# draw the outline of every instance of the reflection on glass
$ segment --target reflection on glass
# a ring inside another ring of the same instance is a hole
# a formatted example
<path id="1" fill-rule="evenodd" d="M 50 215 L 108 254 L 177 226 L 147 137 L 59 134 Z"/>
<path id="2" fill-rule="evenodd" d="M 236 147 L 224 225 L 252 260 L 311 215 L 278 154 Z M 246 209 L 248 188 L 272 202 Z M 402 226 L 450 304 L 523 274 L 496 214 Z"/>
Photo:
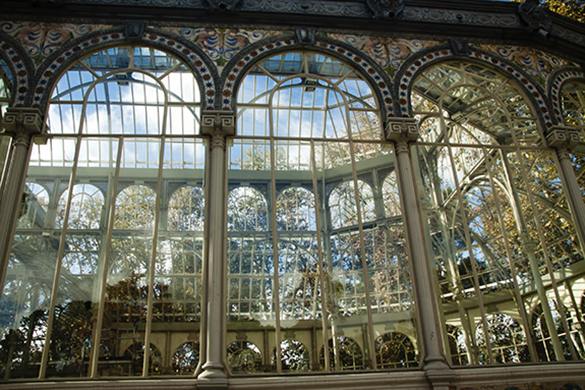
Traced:
<path id="1" fill-rule="evenodd" d="M 434 261 L 442 314 L 445 321 L 445 348 L 454 364 L 503 364 L 548 360 L 583 359 L 583 348 L 572 321 L 578 313 L 570 285 L 561 281 L 567 274 L 558 272 L 582 261 L 583 255 L 575 239 L 576 233 L 554 151 L 540 148 L 544 143 L 531 106 L 514 82 L 492 69 L 462 61 L 444 62 L 428 68 L 415 80 L 412 97 L 414 115 L 419 119 L 424 141 L 413 150 L 417 165 L 421 203 L 427 215 L 427 236 Z M 573 85 L 566 90 L 565 106 L 574 113 L 579 111 L 577 88 Z M 555 310 L 556 303 L 561 299 L 567 310 Z M 567 339 L 564 329 L 576 335 Z M 579 281 L 583 276 L 571 275 Z"/>
<path id="2" fill-rule="evenodd" d="M 168 54 L 153 48 L 122 46 L 100 50 L 74 63 L 56 84 L 48 110 L 48 121 L 51 137 L 45 145 L 31 144 L 31 157 L 5 285 L 0 303 L 2 313 L 0 325 L 0 365 L 3 379 L 46 377 L 89 377 L 167 375 L 193 375 L 198 359 L 198 343 L 183 344 L 198 336 L 201 313 L 201 280 L 204 215 L 204 178 L 205 144 L 198 136 L 198 108 L 200 94 L 196 79 L 184 65 Z M 5 72 L 0 76 L 0 109 L 4 110 L 11 88 Z M 169 323 L 179 330 L 166 339 Z M 0 162 L 4 160 L 3 137 L 0 141 Z"/>
<path id="3" fill-rule="evenodd" d="M 348 65 L 328 55 L 303 51 L 283 53 L 260 61 L 244 78 L 238 92 L 238 113 L 239 137 L 235 137 L 229 151 L 228 187 L 228 336 L 243 340 L 261 340 L 255 344 L 264 363 L 241 373 L 267 371 L 279 373 L 313 371 L 332 371 L 407 367 L 399 364 L 381 366 L 375 353 L 375 338 L 389 328 L 400 328 L 413 337 L 417 334 L 409 261 L 407 257 L 399 196 L 393 156 L 383 144 L 380 116 L 372 90 L 364 78 Z M 411 360 L 415 366 L 419 362 L 415 353 Z"/>

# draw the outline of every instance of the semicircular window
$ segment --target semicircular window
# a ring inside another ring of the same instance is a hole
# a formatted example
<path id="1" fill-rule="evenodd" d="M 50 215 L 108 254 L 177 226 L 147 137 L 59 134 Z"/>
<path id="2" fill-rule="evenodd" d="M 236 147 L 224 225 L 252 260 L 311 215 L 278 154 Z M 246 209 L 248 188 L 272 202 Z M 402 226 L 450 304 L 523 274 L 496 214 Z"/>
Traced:
<path id="1" fill-rule="evenodd" d="M 80 131 L 85 134 L 96 134 L 155 135 L 160 134 L 191 135 L 196 134 L 199 114 L 196 102 L 200 102 L 200 91 L 193 73 L 177 59 L 166 53 L 153 48 L 122 46 L 98 51 L 76 62 L 58 82 L 53 92 L 49 114 L 50 133 L 74 134 Z"/>
<path id="2" fill-rule="evenodd" d="M 169 230 L 188 231 L 202 231 L 203 229 L 205 202 L 203 188 L 194 186 L 184 186 L 174 191 L 170 198 L 168 208 L 168 225 Z"/>
<path id="3" fill-rule="evenodd" d="M 397 332 L 388 332 L 378 337 L 375 342 L 376 348 L 376 353 L 378 357 L 378 364 L 383 368 L 418 367 L 418 362 L 417 353 L 413 344 L 409 337 L 404 334 Z"/>
<path id="4" fill-rule="evenodd" d="M 331 213 L 332 227 L 339 228 L 348 226 L 357 225 L 359 220 L 358 215 L 358 206 L 361 213 L 361 221 L 364 222 L 372 220 L 376 218 L 372 187 L 363 181 L 358 180 L 357 190 L 360 202 L 356 202 L 356 192 L 354 182 L 348 181 L 340 184 L 334 188 L 329 197 L 329 208 Z"/>
<path id="5" fill-rule="evenodd" d="M 189 341 L 184 343 L 176 349 L 173 355 L 172 360 L 172 368 L 173 372 L 179 375 L 193 375 L 199 361 L 200 355 L 200 351 L 199 342 Z"/>
<path id="6" fill-rule="evenodd" d="M 235 341 L 228 346 L 227 351 L 227 361 L 231 372 L 235 374 L 250 373 L 257 373 L 262 371 L 262 355 L 259 348 L 253 343 L 246 341 Z"/>
<path id="7" fill-rule="evenodd" d="M 266 230 L 268 222 L 267 219 L 267 203 L 263 194 L 259 191 L 251 187 L 239 187 L 230 191 L 228 198 L 228 231 L 247 231 Z"/>
<path id="8" fill-rule="evenodd" d="M 523 329 L 518 320 L 513 317 L 506 314 L 497 313 L 486 316 L 486 321 L 488 329 L 487 336 L 482 322 L 476 327 L 476 341 L 479 348 L 479 364 L 488 364 L 492 361 L 499 363 L 517 363 L 529 361 L 530 358 Z"/>
<path id="9" fill-rule="evenodd" d="M 337 336 L 335 340 L 330 339 L 328 343 L 329 361 L 330 370 L 334 371 L 359 370 L 364 368 L 363 356 L 361 348 L 357 342 L 351 338 L 344 336 Z M 325 349 L 323 345 L 320 352 L 320 364 L 325 366 Z"/>
<path id="10" fill-rule="evenodd" d="M 68 202 L 70 202 L 67 227 L 71 229 L 99 229 L 101 213 L 104 203 L 104 196 L 100 189 L 94 185 L 88 184 L 78 184 L 73 186 L 73 190 L 69 201 L 69 191 L 65 191 L 60 197 L 57 211 L 56 226 L 62 228 Z"/>
<path id="11" fill-rule="evenodd" d="M 153 189 L 145 185 L 132 185 L 122 190 L 116 199 L 116 212 L 114 228 L 119 229 L 142 230 L 152 229 L 154 221 L 155 203 L 156 194 Z"/>

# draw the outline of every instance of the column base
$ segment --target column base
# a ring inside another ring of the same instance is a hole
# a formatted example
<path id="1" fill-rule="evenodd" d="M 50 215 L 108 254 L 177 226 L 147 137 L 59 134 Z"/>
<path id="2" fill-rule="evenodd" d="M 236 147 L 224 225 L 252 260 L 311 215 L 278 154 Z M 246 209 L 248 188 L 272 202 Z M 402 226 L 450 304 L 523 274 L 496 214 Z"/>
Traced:
<path id="1" fill-rule="evenodd" d="M 427 380 L 431 383 L 433 390 L 449 390 L 451 383 L 455 376 L 455 373 L 448 366 L 443 363 L 435 362 L 437 364 L 432 364 L 431 367 L 427 366 L 424 369 Z"/>
<path id="2" fill-rule="evenodd" d="M 223 365 L 219 363 L 215 362 L 206 362 L 203 367 L 203 371 L 197 378 L 197 389 L 210 389 L 214 390 L 227 389 L 228 381 L 227 376 L 223 369 Z"/>

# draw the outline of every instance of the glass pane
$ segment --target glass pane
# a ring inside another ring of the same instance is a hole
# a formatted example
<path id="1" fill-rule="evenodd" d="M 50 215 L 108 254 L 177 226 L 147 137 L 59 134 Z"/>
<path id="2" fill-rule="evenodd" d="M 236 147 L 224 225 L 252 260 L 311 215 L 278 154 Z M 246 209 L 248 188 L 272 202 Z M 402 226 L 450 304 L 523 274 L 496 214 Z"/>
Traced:
<path id="1" fill-rule="evenodd" d="M 91 325 L 86 322 L 91 314 L 93 272 L 95 264 L 95 251 L 99 246 L 93 234 L 63 236 L 61 226 L 57 221 L 56 205 L 63 192 L 68 193 L 66 189 L 71 171 L 70 167 L 64 168 L 63 158 L 51 159 L 51 155 L 60 155 L 62 145 L 67 144 L 75 150 L 76 141 L 68 139 L 36 146 L 35 150 L 40 155 L 47 156 L 47 160 L 61 160 L 62 169 L 47 168 L 39 159 L 31 159 L 22 200 L 1 303 L 4 312 L 2 324 L 2 344 L 10 346 L 4 364 L 9 364 L 10 370 L 4 374 L 6 379 L 38 377 L 47 336 L 52 342 L 45 373 L 49 376 L 66 375 L 72 372 L 83 374 L 87 372 L 88 347 Z M 58 262 L 61 262 L 61 275 L 58 286 L 53 285 Z M 83 329 L 74 334 L 69 322 L 75 324 L 74 329 Z M 51 303 L 54 299 L 54 314 L 51 319 Z M 59 258 L 60 248 L 64 255 Z M 50 320 L 54 321 L 50 328 Z"/>

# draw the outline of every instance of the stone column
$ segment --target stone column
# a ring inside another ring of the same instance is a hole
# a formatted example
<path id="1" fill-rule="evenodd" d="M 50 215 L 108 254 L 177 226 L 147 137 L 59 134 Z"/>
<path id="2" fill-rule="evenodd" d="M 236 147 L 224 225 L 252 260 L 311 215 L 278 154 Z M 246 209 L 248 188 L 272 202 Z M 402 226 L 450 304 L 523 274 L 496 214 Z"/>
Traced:
<path id="1" fill-rule="evenodd" d="M 206 285 L 206 314 L 204 318 L 206 331 L 204 335 L 205 339 L 205 362 L 202 367 L 203 371 L 198 377 L 198 388 L 227 388 L 227 376 L 224 364 L 226 351 L 224 330 L 226 325 L 225 283 L 227 264 L 226 233 L 227 235 L 226 216 L 227 209 L 226 200 L 226 136 L 234 135 L 235 129 L 235 115 L 230 111 L 206 111 L 202 113 L 201 124 L 201 133 L 210 136 L 209 146 L 208 175 L 206 206 L 207 231 Z"/>
<path id="2" fill-rule="evenodd" d="M 454 374 L 450 369 L 442 352 L 441 343 L 441 328 L 432 280 L 430 266 L 430 259 L 425 242 L 420 201 L 417 193 L 413 165 L 411 158 L 409 144 L 418 138 L 419 132 L 416 120 L 412 118 L 395 118 L 388 120 L 386 126 L 386 139 L 395 143 L 396 157 L 396 166 L 403 206 L 403 214 L 409 254 L 413 268 L 413 281 L 418 309 L 420 332 L 422 336 L 421 344 L 423 345 L 423 366 L 427 378 L 435 390 L 447 390 Z"/>
<path id="3" fill-rule="evenodd" d="M 13 237 L 17 221 L 20 215 L 21 209 L 22 193 L 26 177 L 30 152 L 30 144 L 32 136 L 40 134 L 42 130 L 42 121 L 41 112 L 35 108 L 9 107 L 5 112 L 2 124 L 7 134 L 13 137 L 11 155 L 2 194 L 0 195 L 0 291 L 3 289 Z"/>

